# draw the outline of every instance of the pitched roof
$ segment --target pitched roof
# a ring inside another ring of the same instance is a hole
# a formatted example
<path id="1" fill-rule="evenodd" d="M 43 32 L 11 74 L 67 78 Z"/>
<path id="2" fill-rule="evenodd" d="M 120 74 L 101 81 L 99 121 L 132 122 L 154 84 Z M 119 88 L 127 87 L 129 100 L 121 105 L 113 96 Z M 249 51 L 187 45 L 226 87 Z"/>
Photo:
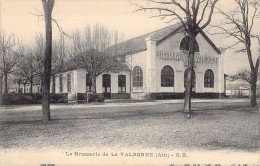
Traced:
<path id="1" fill-rule="evenodd" d="M 87 56 L 95 54 L 95 55 L 100 56 L 98 55 L 103 55 L 103 53 L 95 49 L 92 49 L 85 51 L 68 60 L 61 65 L 56 67 L 52 71 L 53 74 L 61 73 L 73 70 L 84 68 L 83 63 L 77 63 L 77 62 L 81 56 Z M 130 67 L 129 69 L 128 65 L 120 63 L 115 66 L 112 67 L 111 71 L 113 70 L 117 70 L 130 71 Z"/>
<path id="2" fill-rule="evenodd" d="M 130 54 L 137 53 L 143 51 L 147 49 L 147 47 L 145 39 L 150 36 L 152 36 L 155 40 L 157 44 L 159 44 L 170 36 L 175 34 L 180 31 L 183 27 L 182 23 L 176 23 L 178 24 L 171 25 L 161 29 L 142 35 L 128 40 L 120 43 L 116 45 L 111 46 L 108 50 L 106 50 L 107 53 L 122 56 Z M 210 39 L 202 30 L 201 33 L 202 35 L 216 51 L 219 54 L 221 54 L 221 52 Z"/>

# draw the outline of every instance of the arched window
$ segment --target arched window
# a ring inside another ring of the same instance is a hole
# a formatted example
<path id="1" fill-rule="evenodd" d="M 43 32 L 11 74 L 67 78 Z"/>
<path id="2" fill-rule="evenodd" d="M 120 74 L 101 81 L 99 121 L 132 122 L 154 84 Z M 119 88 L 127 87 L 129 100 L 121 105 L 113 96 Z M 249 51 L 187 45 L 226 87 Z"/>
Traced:
<path id="1" fill-rule="evenodd" d="M 192 77 L 191 75 L 192 83 L 192 88 L 196 87 L 195 86 L 196 80 L 196 76 L 194 71 L 192 68 Z M 188 72 L 188 67 L 185 71 L 184 76 L 184 87 L 186 87 L 186 84 Z"/>
<path id="2" fill-rule="evenodd" d="M 161 87 L 174 87 L 174 73 L 173 69 L 169 66 L 167 65 L 166 67 L 165 65 L 161 71 Z"/>
<path id="3" fill-rule="evenodd" d="M 189 51 L 189 37 L 187 36 L 183 38 L 180 44 L 180 50 L 184 50 Z M 195 41 L 195 52 L 199 52 L 199 47 L 197 41 Z"/>
<path id="4" fill-rule="evenodd" d="M 211 69 L 207 69 L 205 72 L 204 77 L 204 87 L 208 87 L 213 88 L 214 86 L 214 74 L 212 70 Z"/>
<path id="5" fill-rule="evenodd" d="M 137 66 L 135 68 L 134 66 L 133 73 L 133 87 L 142 87 L 143 85 L 143 73 L 141 67 Z"/>

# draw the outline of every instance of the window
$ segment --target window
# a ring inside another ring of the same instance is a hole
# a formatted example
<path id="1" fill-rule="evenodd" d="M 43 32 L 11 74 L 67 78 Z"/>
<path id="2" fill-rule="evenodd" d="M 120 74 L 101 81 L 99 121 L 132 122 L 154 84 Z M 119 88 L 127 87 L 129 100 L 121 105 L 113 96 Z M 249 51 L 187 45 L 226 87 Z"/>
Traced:
<path id="1" fill-rule="evenodd" d="M 67 92 L 70 93 L 71 91 L 71 74 L 67 74 Z"/>
<path id="2" fill-rule="evenodd" d="M 192 88 L 196 87 L 195 86 L 196 80 L 196 76 L 194 71 L 192 68 L 192 77 L 191 75 L 192 83 Z M 184 76 L 184 87 L 186 87 L 186 83 L 187 79 L 186 81 L 188 73 L 188 67 L 185 71 Z"/>
<path id="3" fill-rule="evenodd" d="M 204 87 L 206 87 L 213 88 L 214 86 L 214 74 L 212 70 L 211 69 L 207 69 L 204 75 Z"/>
<path id="4" fill-rule="evenodd" d="M 126 92 L 126 76 L 124 75 L 119 75 L 118 78 L 118 92 Z"/>
<path id="5" fill-rule="evenodd" d="M 109 74 L 104 74 L 102 75 L 103 85 L 103 89 L 102 90 L 104 94 L 105 92 L 105 97 L 109 97 L 110 98 L 109 92 L 110 94 L 111 90 L 111 75 Z"/>
<path id="6" fill-rule="evenodd" d="M 142 87 L 143 85 L 143 73 L 141 67 L 137 66 L 133 69 L 133 87 Z"/>
<path id="7" fill-rule="evenodd" d="M 189 51 L 189 37 L 187 36 L 183 38 L 180 44 L 180 50 L 184 50 Z M 195 41 L 195 52 L 199 52 L 199 47 L 197 41 Z"/>
<path id="8" fill-rule="evenodd" d="M 91 92 L 92 88 L 92 80 L 90 74 L 86 74 L 86 90 L 87 92 Z"/>
<path id="9" fill-rule="evenodd" d="M 161 87 L 174 87 L 174 73 L 173 69 L 169 66 L 164 66 L 162 70 L 161 71 Z"/>
<path id="10" fill-rule="evenodd" d="M 60 92 L 63 92 L 63 77 L 61 73 L 59 77 L 60 81 Z"/>

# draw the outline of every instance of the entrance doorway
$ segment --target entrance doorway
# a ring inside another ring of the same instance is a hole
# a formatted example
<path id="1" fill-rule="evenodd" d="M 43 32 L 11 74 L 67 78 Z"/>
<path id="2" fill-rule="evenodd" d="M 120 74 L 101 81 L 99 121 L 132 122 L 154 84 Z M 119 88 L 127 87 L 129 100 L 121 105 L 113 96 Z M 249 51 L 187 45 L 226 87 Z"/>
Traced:
<path id="1" fill-rule="evenodd" d="M 104 96 L 104 98 L 109 99 L 111 98 L 111 75 L 109 74 L 105 74 L 101 76 L 103 77 L 102 78 L 103 82 L 102 80 L 103 84 L 103 91 L 102 89 Z"/>

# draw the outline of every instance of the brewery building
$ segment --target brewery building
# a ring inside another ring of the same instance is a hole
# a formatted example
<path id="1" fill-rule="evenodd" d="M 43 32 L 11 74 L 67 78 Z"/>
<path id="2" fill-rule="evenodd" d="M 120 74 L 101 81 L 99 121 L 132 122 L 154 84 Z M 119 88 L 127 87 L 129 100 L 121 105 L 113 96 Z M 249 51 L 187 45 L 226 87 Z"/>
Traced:
<path id="1" fill-rule="evenodd" d="M 96 80 L 96 92 L 104 94 L 105 98 L 116 99 L 143 99 L 148 96 L 157 99 L 183 98 L 185 89 L 185 83 L 187 75 L 187 65 L 188 49 L 187 38 L 183 32 L 184 28 L 181 24 L 175 24 L 134 38 L 115 45 L 108 49 L 110 52 L 116 49 L 116 54 L 123 58 L 124 62 L 110 71 L 100 74 Z M 192 77 L 192 97 L 216 98 L 224 96 L 224 64 L 221 52 L 207 35 L 203 31 L 196 36 L 195 55 L 195 59 Z M 55 93 L 67 93 L 70 100 L 74 99 L 81 94 L 91 91 L 91 82 L 87 72 L 78 66 L 68 61 L 67 66 L 56 71 L 54 79 L 52 80 L 53 90 L 55 89 Z"/>

